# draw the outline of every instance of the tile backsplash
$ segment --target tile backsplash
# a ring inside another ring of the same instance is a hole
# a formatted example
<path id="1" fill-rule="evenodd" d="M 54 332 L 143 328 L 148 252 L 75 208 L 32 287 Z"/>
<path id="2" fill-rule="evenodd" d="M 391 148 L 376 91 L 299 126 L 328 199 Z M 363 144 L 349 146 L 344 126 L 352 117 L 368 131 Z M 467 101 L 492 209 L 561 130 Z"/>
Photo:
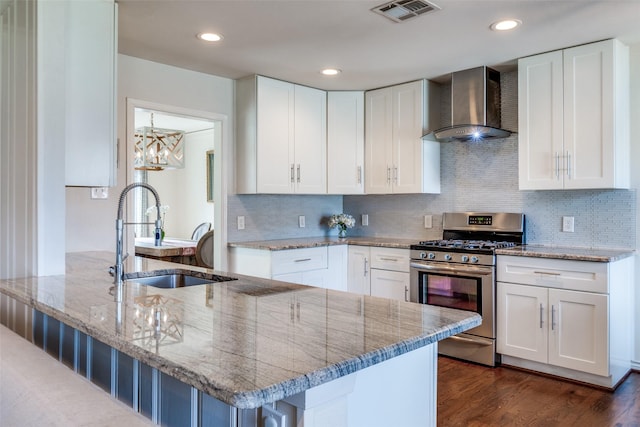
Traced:
<path id="1" fill-rule="evenodd" d="M 613 248 L 636 248 L 636 190 L 518 191 L 518 138 L 516 132 L 508 138 L 475 143 L 446 143 L 441 145 L 441 194 L 377 195 L 347 196 L 247 195 L 230 195 L 228 204 L 229 212 L 229 241 L 244 241 L 331 235 L 337 232 L 326 228 L 326 216 L 344 211 L 356 217 L 357 226 L 349 231 L 349 235 L 408 238 L 418 240 L 442 238 L 442 213 L 450 211 L 524 212 L 527 242 L 550 245 Z M 517 131 L 517 72 L 502 73 L 502 126 L 508 130 Z M 562 216 L 574 216 L 576 230 L 572 233 L 562 232 Z M 442 121 L 450 120 L 450 107 L 446 99 L 450 88 L 445 86 L 443 90 Z M 237 230 L 236 218 L 239 214 L 246 217 L 246 230 Z M 424 228 L 424 215 L 433 215 L 433 226 L 429 229 Z M 298 228 L 298 215 L 306 215 L 306 228 Z M 368 214 L 370 226 L 361 226 L 361 214 Z"/>

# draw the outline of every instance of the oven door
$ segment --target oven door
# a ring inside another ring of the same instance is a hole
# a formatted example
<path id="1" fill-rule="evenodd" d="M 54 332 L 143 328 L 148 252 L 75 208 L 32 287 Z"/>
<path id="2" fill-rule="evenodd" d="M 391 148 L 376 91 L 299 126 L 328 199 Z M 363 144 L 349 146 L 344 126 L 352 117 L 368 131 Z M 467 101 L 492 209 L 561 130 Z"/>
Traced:
<path id="1" fill-rule="evenodd" d="M 447 264 L 424 261 L 412 261 L 410 272 L 410 298 L 412 302 L 471 311 L 479 313 L 482 317 L 482 325 L 469 330 L 465 333 L 492 339 L 495 338 L 494 306 L 495 296 L 494 277 L 495 271 L 493 266 L 482 266 L 459 264 Z"/>

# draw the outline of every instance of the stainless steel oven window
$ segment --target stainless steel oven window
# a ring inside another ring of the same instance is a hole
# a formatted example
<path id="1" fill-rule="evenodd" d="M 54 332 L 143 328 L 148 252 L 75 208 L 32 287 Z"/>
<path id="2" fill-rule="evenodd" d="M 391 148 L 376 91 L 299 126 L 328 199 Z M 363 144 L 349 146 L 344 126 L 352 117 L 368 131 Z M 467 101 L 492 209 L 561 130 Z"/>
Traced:
<path id="1" fill-rule="evenodd" d="M 476 312 L 482 314 L 482 279 L 477 277 L 467 277 L 459 275 L 447 275 L 424 272 L 420 272 L 419 294 L 423 303 L 437 306 L 446 307 Z"/>

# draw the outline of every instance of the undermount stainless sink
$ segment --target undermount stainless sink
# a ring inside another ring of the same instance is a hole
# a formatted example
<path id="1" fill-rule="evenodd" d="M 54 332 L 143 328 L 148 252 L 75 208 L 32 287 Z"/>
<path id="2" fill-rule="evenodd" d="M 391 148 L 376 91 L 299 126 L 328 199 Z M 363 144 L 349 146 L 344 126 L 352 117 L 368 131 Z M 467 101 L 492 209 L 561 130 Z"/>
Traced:
<path id="1" fill-rule="evenodd" d="M 195 273 L 188 271 L 176 270 L 178 271 L 163 271 L 157 274 L 153 274 L 153 272 L 145 272 L 143 276 L 135 277 L 142 273 L 135 273 L 125 274 L 125 282 L 134 282 L 139 284 L 161 288 L 177 288 L 221 282 L 237 280 L 237 278 L 223 276 L 212 274 Z"/>

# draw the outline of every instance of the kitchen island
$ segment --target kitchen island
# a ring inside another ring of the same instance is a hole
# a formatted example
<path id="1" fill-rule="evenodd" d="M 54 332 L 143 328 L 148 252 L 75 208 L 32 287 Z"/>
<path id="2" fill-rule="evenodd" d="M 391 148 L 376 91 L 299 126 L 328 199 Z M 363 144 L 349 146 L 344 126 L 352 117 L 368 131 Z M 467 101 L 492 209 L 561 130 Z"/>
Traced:
<path id="1" fill-rule="evenodd" d="M 477 314 L 238 275 L 135 257 L 127 258 L 125 272 L 145 276 L 186 268 L 204 277 L 225 276 L 235 280 L 175 289 L 161 289 L 137 283 L 134 278 L 125 283 L 125 301 L 116 304 L 108 289 L 112 286 L 107 270 L 116 257 L 110 253 L 67 254 L 67 275 L 0 280 L 0 321 L 125 403 L 158 423 L 169 425 L 260 425 L 275 405 L 274 419 L 288 414 L 288 425 L 320 426 L 395 425 L 435 425 L 437 341 L 479 325 L 481 318 Z"/>

